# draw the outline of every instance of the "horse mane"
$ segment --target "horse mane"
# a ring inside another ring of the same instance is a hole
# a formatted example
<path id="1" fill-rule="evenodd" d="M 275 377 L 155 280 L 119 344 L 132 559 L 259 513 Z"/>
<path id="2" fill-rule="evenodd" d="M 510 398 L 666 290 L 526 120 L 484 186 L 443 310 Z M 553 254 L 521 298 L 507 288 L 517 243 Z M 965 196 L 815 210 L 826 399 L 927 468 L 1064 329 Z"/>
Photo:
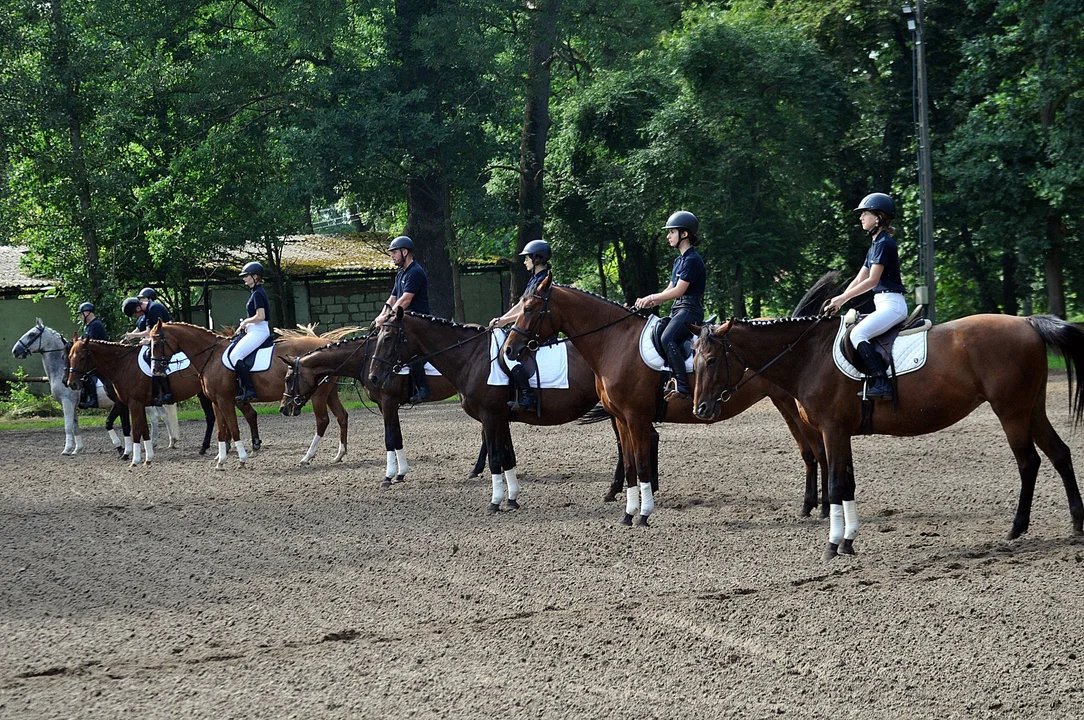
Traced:
<path id="1" fill-rule="evenodd" d="M 404 314 L 420 319 L 454 328 L 460 328 L 473 331 L 477 333 L 487 332 L 488 328 L 479 324 L 469 323 L 461 324 L 449 319 L 437 317 L 432 315 L 414 312 L 408 310 Z"/>
<path id="2" fill-rule="evenodd" d="M 818 279 L 801 298 L 791 315 L 793 317 L 813 316 L 819 312 L 825 301 L 835 294 L 840 284 L 839 278 L 840 272 L 836 270 L 831 270 Z"/>
<path id="3" fill-rule="evenodd" d="M 318 333 L 314 330 L 319 323 L 310 323 L 306 325 L 297 324 L 297 329 L 290 329 L 274 328 L 274 333 L 279 335 L 279 339 L 285 340 L 312 337 L 316 337 L 328 340 L 329 344 L 339 341 L 348 336 L 361 331 L 363 328 L 356 326 L 348 326 L 336 329 L 330 330 L 324 333 Z"/>
<path id="4" fill-rule="evenodd" d="M 341 337 L 332 341 L 325 345 L 308 351 L 298 356 L 298 358 L 302 358 L 317 352 L 333 348 L 343 347 L 354 343 L 366 341 L 372 338 L 372 333 L 351 338 L 345 338 Z M 364 328 L 349 328 L 350 332 L 358 332 Z M 329 331 L 324 337 L 330 336 L 339 331 Z M 298 332 L 297 337 L 307 337 L 306 336 Z"/>
<path id="5" fill-rule="evenodd" d="M 733 322 L 740 323 L 756 327 L 774 326 L 782 324 L 792 324 L 813 322 L 825 319 L 821 316 L 787 316 L 779 318 L 731 318 Z"/>
<path id="6" fill-rule="evenodd" d="M 623 304 L 593 292 L 572 286 L 554 282 L 552 285 L 558 287 L 577 292 L 597 299 L 630 313 L 635 313 L 636 311 Z"/>
<path id="7" fill-rule="evenodd" d="M 175 327 L 186 327 L 195 329 L 222 338 L 229 338 L 230 336 L 218 332 L 198 325 L 181 321 L 172 321 L 166 324 Z"/>

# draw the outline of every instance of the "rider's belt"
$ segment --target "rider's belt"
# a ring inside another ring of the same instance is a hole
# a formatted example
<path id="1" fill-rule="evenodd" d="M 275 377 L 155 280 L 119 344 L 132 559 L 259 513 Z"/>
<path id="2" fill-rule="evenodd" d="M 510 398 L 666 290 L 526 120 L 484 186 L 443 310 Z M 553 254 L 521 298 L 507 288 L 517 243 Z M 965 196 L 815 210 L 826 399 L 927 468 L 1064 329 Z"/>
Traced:
<path id="1" fill-rule="evenodd" d="M 702 296 L 697 296 L 683 295 L 675 300 L 672 309 L 681 309 L 685 308 L 701 310 L 702 308 Z"/>

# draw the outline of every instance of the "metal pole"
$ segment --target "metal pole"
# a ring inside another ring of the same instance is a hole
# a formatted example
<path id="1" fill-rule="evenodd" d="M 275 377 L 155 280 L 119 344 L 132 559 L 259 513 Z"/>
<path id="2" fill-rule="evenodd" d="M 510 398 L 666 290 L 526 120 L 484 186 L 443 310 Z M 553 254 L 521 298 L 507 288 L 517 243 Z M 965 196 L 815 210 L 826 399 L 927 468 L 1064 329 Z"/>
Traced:
<path id="1" fill-rule="evenodd" d="M 935 295 L 934 233 L 932 191 L 931 148 L 928 113 L 928 95 L 926 77 L 924 32 L 923 0 L 917 0 L 915 7 L 915 25 L 913 32 L 916 54 L 917 93 L 918 97 L 920 209 L 920 231 L 923 254 L 923 273 L 926 286 L 926 315 L 931 321 L 936 322 Z"/>

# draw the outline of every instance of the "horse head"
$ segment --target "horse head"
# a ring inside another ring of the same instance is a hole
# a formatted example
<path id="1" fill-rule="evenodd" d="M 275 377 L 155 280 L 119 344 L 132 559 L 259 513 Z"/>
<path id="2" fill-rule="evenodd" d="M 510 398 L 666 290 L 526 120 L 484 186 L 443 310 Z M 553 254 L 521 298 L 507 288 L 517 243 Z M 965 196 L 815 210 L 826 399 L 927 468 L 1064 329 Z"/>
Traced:
<path id="1" fill-rule="evenodd" d="M 64 375 L 64 385 L 73 390 L 81 392 L 84 378 L 94 368 L 94 362 L 87 343 L 84 339 L 76 339 L 72 345 L 69 352 L 67 365 Z"/>
<path id="2" fill-rule="evenodd" d="M 404 366 L 404 358 L 408 358 L 416 354 L 414 343 L 404 329 L 404 311 L 399 307 L 392 318 L 384 321 L 376 335 L 375 346 L 369 364 L 369 381 L 374 387 L 381 388 Z"/>
<path id="3" fill-rule="evenodd" d="M 531 294 L 522 298 L 520 312 L 516 317 L 502 347 L 505 356 L 510 360 L 517 360 L 525 350 L 535 351 L 539 348 L 541 339 L 555 336 L 559 328 L 550 302 L 552 285 L 551 278 L 547 276 Z"/>
<path id="4" fill-rule="evenodd" d="M 301 365 L 301 356 L 284 355 L 280 356 L 275 356 L 287 366 L 284 382 L 284 390 L 283 397 L 280 403 L 280 414 L 289 417 L 295 417 L 300 415 L 303 407 L 322 382 L 315 377 L 315 373 Z"/>
<path id="5" fill-rule="evenodd" d="M 733 370 L 732 364 L 733 349 L 728 334 L 733 324 L 733 319 L 721 325 L 705 324 L 701 326 L 689 323 L 689 328 L 697 338 L 695 349 L 693 366 L 694 370 L 693 404 L 694 414 L 700 419 L 711 419 L 720 412 L 720 402 L 726 402 L 735 388 L 735 384 L 744 374 L 742 370 Z"/>

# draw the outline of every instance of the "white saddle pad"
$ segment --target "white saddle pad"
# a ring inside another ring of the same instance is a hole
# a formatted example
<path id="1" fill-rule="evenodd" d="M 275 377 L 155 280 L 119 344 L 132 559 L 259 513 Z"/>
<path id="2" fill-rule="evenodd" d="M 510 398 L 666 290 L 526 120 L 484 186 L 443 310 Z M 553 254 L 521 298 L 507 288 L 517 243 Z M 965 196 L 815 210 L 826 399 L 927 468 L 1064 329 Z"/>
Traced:
<path id="1" fill-rule="evenodd" d="M 894 342 L 892 352 L 893 362 L 896 372 L 892 373 L 892 368 L 888 368 L 888 376 L 905 374 L 919 370 L 924 366 L 927 356 L 927 342 L 929 323 L 925 328 L 911 334 L 898 336 Z M 833 358 L 838 369 L 847 376 L 855 380 L 862 381 L 865 376 L 843 356 L 840 345 L 848 324 L 841 318 L 840 327 L 833 344 Z"/>
<path id="2" fill-rule="evenodd" d="M 166 369 L 167 376 L 184 369 L 190 366 L 190 359 L 182 352 L 177 352 L 172 355 Z M 153 377 L 153 370 L 146 352 L 138 352 L 138 363 L 141 370 L 146 376 Z"/>
<path id="3" fill-rule="evenodd" d="M 671 371 L 668 363 L 656 349 L 652 340 L 655 325 L 661 320 L 659 316 L 650 316 L 641 334 L 639 345 L 641 358 L 647 366 L 656 371 Z M 693 356 L 691 355 L 686 359 L 685 368 L 686 373 L 693 373 Z"/>
<path id="4" fill-rule="evenodd" d="M 428 362 L 426 362 L 424 366 L 425 374 L 428 376 L 440 376 L 441 374 L 435 367 Z M 407 375 L 411 372 L 409 366 L 405 366 L 397 373 L 400 375 Z"/>
<path id="5" fill-rule="evenodd" d="M 262 348 L 256 351 L 254 362 L 251 372 L 259 372 L 268 370 L 271 364 L 274 347 L 274 345 Z M 234 370 L 234 366 L 229 357 L 229 353 L 225 351 L 222 355 L 222 362 L 229 370 Z"/>
<path id="6" fill-rule="evenodd" d="M 539 373 L 530 375 L 530 386 L 536 388 L 569 389 L 568 368 L 568 351 L 566 342 L 543 347 L 534 354 Z M 490 350 L 490 372 L 486 384 L 497 386 L 507 386 L 511 380 L 501 367 L 498 356 L 507 334 L 503 329 L 497 328 L 491 333 Z M 521 364 L 517 361 L 513 361 L 506 358 L 505 362 L 512 367 Z"/>

